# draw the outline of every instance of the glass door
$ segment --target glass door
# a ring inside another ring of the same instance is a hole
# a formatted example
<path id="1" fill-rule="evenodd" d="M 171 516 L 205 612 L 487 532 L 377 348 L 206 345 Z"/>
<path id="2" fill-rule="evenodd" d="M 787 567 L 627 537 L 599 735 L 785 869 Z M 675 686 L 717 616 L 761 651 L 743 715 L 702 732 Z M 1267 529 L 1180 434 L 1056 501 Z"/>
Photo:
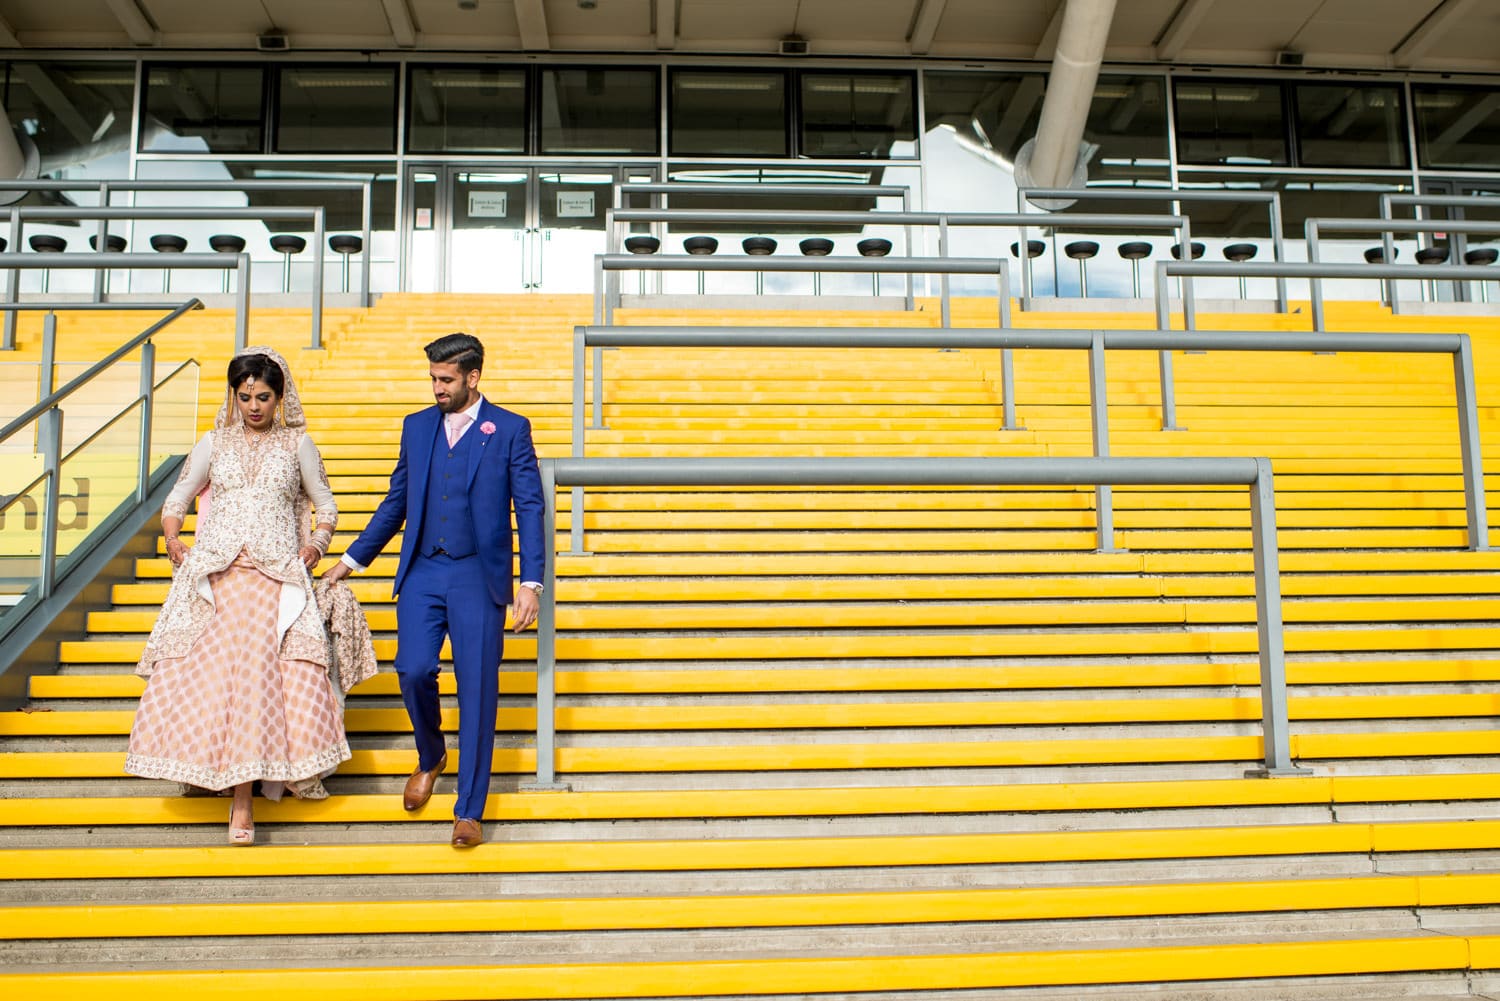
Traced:
<path id="1" fill-rule="evenodd" d="M 1493 199 L 1493 209 L 1488 205 L 1422 206 L 1421 217 L 1438 220 L 1467 220 L 1491 222 L 1500 221 L 1500 185 L 1490 182 L 1461 179 L 1424 179 L 1419 190 L 1424 195 Z M 1424 245 L 1449 245 L 1448 263 L 1463 264 L 1483 264 L 1489 260 L 1486 250 L 1500 244 L 1500 237 L 1484 234 L 1467 234 L 1456 232 L 1434 234 L 1424 240 Z M 1486 287 L 1489 283 L 1453 282 L 1428 282 L 1433 297 L 1439 301 L 1490 301 L 1496 297 L 1493 288 Z"/>
<path id="2" fill-rule="evenodd" d="M 606 219 L 616 180 L 651 181 L 657 176 L 652 168 L 586 168 L 459 165 L 411 166 L 407 172 L 407 245 L 405 286 L 409 291 L 505 293 L 536 291 L 559 293 L 591 293 L 594 289 L 594 256 L 607 250 Z"/>

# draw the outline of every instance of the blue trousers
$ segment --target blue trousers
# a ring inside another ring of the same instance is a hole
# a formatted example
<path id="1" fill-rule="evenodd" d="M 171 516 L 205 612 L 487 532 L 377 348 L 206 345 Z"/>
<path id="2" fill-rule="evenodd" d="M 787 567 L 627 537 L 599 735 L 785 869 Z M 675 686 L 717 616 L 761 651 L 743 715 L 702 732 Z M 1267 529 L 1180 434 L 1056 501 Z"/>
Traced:
<path id="1" fill-rule="evenodd" d="M 420 769 L 433 769 L 445 750 L 438 690 L 439 659 L 444 636 L 450 639 L 459 706 L 459 749 L 455 818 L 482 819 L 491 776 L 505 610 L 492 601 L 478 557 L 456 559 L 441 555 L 415 557 L 397 599 L 398 643 L 395 665 L 403 700 L 413 726 Z"/>

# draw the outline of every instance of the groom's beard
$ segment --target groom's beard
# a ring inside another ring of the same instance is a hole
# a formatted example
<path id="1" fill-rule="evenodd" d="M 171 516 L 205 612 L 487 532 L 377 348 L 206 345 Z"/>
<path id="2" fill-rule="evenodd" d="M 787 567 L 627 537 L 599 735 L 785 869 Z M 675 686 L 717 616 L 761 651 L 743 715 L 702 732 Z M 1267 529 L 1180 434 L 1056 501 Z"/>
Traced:
<path id="1" fill-rule="evenodd" d="M 453 389 L 446 400 L 439 400 L 438 404 L 442 412 L 446 414 L 459 412 L 467 409 L 471 402 L 472 392 L 467 386 L 461 384 Z"/>

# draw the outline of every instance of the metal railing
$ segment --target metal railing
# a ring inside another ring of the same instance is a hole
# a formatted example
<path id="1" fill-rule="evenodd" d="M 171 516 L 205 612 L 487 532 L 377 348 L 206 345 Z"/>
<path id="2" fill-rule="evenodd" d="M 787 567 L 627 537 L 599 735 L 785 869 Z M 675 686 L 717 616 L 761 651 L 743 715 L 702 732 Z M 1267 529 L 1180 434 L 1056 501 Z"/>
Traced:
<path id="1" fill-rule="evenodd" d="M 292 180 L 286 179 L 205 180 L 163 179 L 136 180 L 122 179 L 97 181 L 38 179 L 34 180 L 7 180 L 0 183 L 0 190 L 34 192 L 99 191 L 101 207 L 108 207 L 112 192 L 237 192 L 280 191 L 310 192 L 329 191 L 358 191 L 361 195 L 360 305 L 370 305 L 370 273 L 372 246 L 372 181 L 321 179 Z M 98 249 L 103 252 L 107 246 L 107 222 L 101 219 L 96 236 Z M 96 296 L 103 288 L 96 283 Z"/>
<path id="2" fill-rule="evenodd" d="M 587 346 L 595 347 L 594 427 L 601 427 L 604 402 L 603 347 L 922 348 L 1000 349 L 1085 350 L 1089 352 L 1090 417 L 1094 458 L 1110 457 L 1105 352 L 1155 350 L 1165 362 L 1161 369 L 1162 430 L 1177 430 L 1174 386 L 1169 353 L 1174 350 L 1279 352 L 1308 351 L 1452 355 L 1468 544 L 1474 550 L 1488 550 L 1488 527 L 1477 410 L 1476 384 L 1470 339 L 1466 334 L 1243 331 L 1219 331 L 1043 329 L 1031 330 L 935 330 L 930 328 L 576 327 L 574 333 L 572 419 L 572 457 L 585 456 L 585 358 Z M 1096 498 L 1098 549 L 1113 550 L 1113 513 L 1110 487 L 1101 484 Z M 1003 385 L 1004 431 L 1017 429 L 1013 381 Z M 582 522 L 574 520 L 571 552 L 582 553 Z M 574 511 L 584 509 L 581 488 L 574 494 Z"/>
<path id="3" fill-rule="evenodd" d="M 10 269 L 31 270 L 54 269 L 73 270 L 142 268 L 147 269 L 230 270 L 236 271 L 236 288 L 235 351 L 247 345 L 250 295 L 250 258 L 248 254 L 207 253 L 152 254 L 134 253 L 68 254 L 0 253 L 0 270 Z M 15 350 L 14 317 L 17 309 L 5 309 L 5 333 L 0 350 Z M 54 302 L 50 304 L 20 303 L 20 308 L 102 308 L 91 304 L 71 304 L 64 307 Z M 113 308 L 117 304 L 104 304 L 103 308 Z"/>
<path id="4" fill-rule="evenodd" d="M 1500 222 L 1472 220 L 1379 220 L 1344 218 L 1310 218 L 1303 224 L 1310 262 L 1319 262 L 1319 235 L 1326 230 L 1354 233 L 1377 233 L 1382 235 L 1383 263 L 1404 269 L 1400 277 L 1418 280 L 1431 280 L 1443 275 L 1447 267 L 1466 267 L 1481 269 L 1483 278 L 1500 282 L 1500 270 L 1484 265 L 1394 265 L 1394 234 L 1398 232 L 1421 233 L 1454 233 L 1500 235 Z M 1323 292 L 1321 280 L 1314 278 L 1311 283 L 1311 298 L 1314 315 L 1319 316 L 1323 311 Z M 1393 313 L 1399 308 L 1396 281 L 1384 282 L 1386 295 Z"/>
<path id="5" fill-rule="evenodd" d="M 826 211 L 785 212 L 765 210 L 728 211 L 684 209 L 613 209 L 605 216 L 611 250 L 618 246 L 619 225 L 635 222 L 673 222 L 738 225 L 760 223 L 771 227 L 805 223 L 814 226 L 859 226 L 884 225 L 911 227 L 935 227 L 938 232 L 937 258 L 948 257 L 949 229 L 956 227 L 1019 228 L 1023 241 L 1026 225 L 1066 219 L 1070 225 L 1132 232 L 1154 229 L 1176 231 L 1184 244 L 1191 243 L 1191 222 L 1185 215 L 1088 213 L 1072 214 L 920 212 L 848 212 Z M 821 266 L 811 270 L 824 271 L 847 270 L 862 273 L 886 273 L 870 264 L 891 258 L 859 258 L 847 259 L 861 261 L 865 266 L 845 270 Z M 947 327 L 950 273 L 930 272 L 941 275 L 940 297 Z M 757 256 L 749 259 L 767 264 L 783 258 Z M 829 256 L 809 258 L 814 261 L 828 262 L 846 259 Z M 907 309 L 915 308 L 911 289 L 908 285 Z M 619 301 L 618 286 L 608 289 L 612 300 Z M 1029 256 L 1022 254 L 1022 272 L 1029 270 Z M 1022 309 L 1029 308 L 1029 293 L 1023 293 Z M 769 267 L 744 269 L 758 271 L 783 270 Z M 694 259 L 703 261 L 716 259 L 704 254 Z"/>
<path id="6" fill-rule="evenodd" d="M 996 275 L 998 283 L 998 308 L 1001 326 L 1010 324 L 1010 287 L 1007 262 L 1002 258 L 890 257 L 877 258 L 812 256 L 801 257 L 607 254 L 595 256 L 595 320 L 610 323 L 620 300 L 618 283 L 609 281 L 613 274 L 624 271 L 743 272 L 796 272 L 886 274 Z M 940 301 L 942 327 L 951 327 L 951 301 L 945 281 Z"/>
<path id="7" fill-rule="evenodd" d="M 559 487 L 941 485 L 1245 485 L 1249 488 L 1261 689 L 1264 765 L 1246 774 L 1261 776 L 1302 774 L 1291 760 L 1286 692 L 1284 642 L 1273 483 L 1270 460 L 1262 458 L 810 458 L 681 459 L 663 458 L 544 459 L 540 465 L 545 500 L 544 539 L 556 538 L 557 492 Z M 537 787 L 560 788 L 556 775 L 556 737 L 557 591 L 555 558 L 547 561 L 537 624 Z M 570 517 L 576 525 L 584 514 L 576 507 Z"/>
<path id="8" fill-rule="evenodd" d="M 44 489 L 40 525 L 40 562 L 36 583 L 27 603 L 16 606 L 0 618 L 0 637 L 9 632 L 28 607 L 49 599 L 56 586 L 61 473 L 68 456 L 64 454 L 62 440 L 63 423 L 62 402 L 81 391 L 127 355 L 139 349 L 141 353 L 138 396 L 123 410 L 141 406 L 133 503 L 143 503 L 152 486 L 151 454 L 153 410 L 156 389 L 154 336 L 185 313 L 203 307 L 198 299 L 190 299 L 114 350 L 60 388 L 51 392 L 0 429 L 0 446 L 35 423 L 36 429 L 35 451 L 42 459 L 42 472 L 13 497 L 29 496 L 40 486 Z M 88 439 L 71 451 L 75 453 L 88 446 Z M 178 368 L 197 365 L 191 361 Z M 174 370 L 162 384 L 175 376 Z"/>
<path id="9" fill-rule="evenodd" d="M 326 210 L 320 206 L 223 207 L 211 209 L 151 206 L 147 207 L 74 208 L 29 208 L 13 207 L 9 213 L 13 245 L 20 248 L 25 221 L 30 220 L 100 220 L 102 225 L 112 220 L 184 220 L 279 219 L 308 220 L 313 223 L 315 264 L 312 287 L 309 294 L 311 314 L 310 348 L 322 348 L 323 268 L 326 257 L 324 239 Z M 19 280 L 15 271 L 7 272 L 4 302 L 16 302 L 18 295 Z M 157 267 L 171 269 L 171 262 L 191 255 L 177 253 L 155 254 Z M 7 315 L 5 323 L 4 343 L 11 344 L 14 340 L 14 315 Z M 38 256 L 49 262 L 59 262 L 65 255 L 53 253 Z M 78 256 L 100 261 L 108 254 L 102 251 Z M 247 272 L 241 292 L 247 297 L 250 290 Z"/>
<path id="10" fill-rule="evenodd" d="M 1092 188 L 1081 189 L 1019 188 L 1018 193 L 1018 207 L 1023 213 L 1032 199 L 1096 199 L 1114 201 L 1131 201 L 1263 204 L 1267 205 L 1269 229 L 1274 261 L 1284 261 L 1285 256 L 1280 193 L 1273 191 L 1224 191 L 1163 189 L 1159 190 Z M 1022 281 L 1023 309 L 1028 309 L 1033 290 L 1029 258 L 1023 262 Z M 1287 312 L 1288 295 L 1285 277 L 1277 277 L 1276 282 L 1277 312 Z M 1054 210 L 1053 215 L 1065 216 L 1069 213 Z M 1020 239 L 1027 239 L 1023 228 Z"/>

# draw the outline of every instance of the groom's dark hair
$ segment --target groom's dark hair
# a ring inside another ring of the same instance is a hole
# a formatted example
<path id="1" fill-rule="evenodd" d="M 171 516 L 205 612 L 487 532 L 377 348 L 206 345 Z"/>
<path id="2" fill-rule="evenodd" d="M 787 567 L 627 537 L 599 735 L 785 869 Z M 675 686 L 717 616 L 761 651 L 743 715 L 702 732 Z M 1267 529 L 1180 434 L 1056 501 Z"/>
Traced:
<path id="1" fill-rule="evenodd" d="M 465 374 L 474 370 L 482 370 L 484 357 L 484 346 L 477 337 L 461 331 L 442 336 L 424 347 L 430 363 L 455 363 L 460 372 Z"/>

